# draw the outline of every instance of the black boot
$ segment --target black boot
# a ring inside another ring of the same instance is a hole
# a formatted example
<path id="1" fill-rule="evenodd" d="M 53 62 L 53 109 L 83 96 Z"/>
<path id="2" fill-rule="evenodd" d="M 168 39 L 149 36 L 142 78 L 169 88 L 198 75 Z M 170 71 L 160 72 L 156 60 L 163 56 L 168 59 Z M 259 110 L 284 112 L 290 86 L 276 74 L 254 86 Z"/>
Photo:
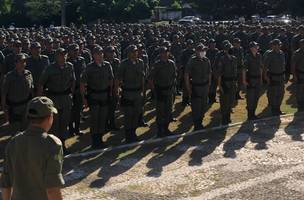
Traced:
<path id="1" fill-rule="evenodd" d="M 138 126 L 141 127 L 148 127 L 148 125 L 145 121 L 143 117 L 143 114 L 140 114 L 139 121 L 138 122 Z"/>
<path id="2" fill-rule="evenodd" d="M 271 107 L 272 116 L 279 116 L 279 113 L 277 108 L 275 107 Z"/>
<path id="3" fill-rule="evenodd" d="M 110 121 L 109 119 L 109 129 L 113 131 L 118 131 L 119 129 L 116 124 L 115 122 L 115 118 L 114 117 L 111 117 Z"/>
<path id="4" fill-rule="evenodd" d="M 160 137 L 165 137 L 163 127 L 160 125 L 158 125 L 157 132 L 157 137 L 162 138 Z"/>
<path id="5" fill-rule="evenodd" d="M 91 148 L 94 149 L 102 149 L 106 147 L 103 142 L 102 139 L 101 135 L 99 134 L 92 134 L 91 137 L 92 141 L 92 145 Z"/>
<path id="6" fill-rule="evenodd" d="M 229 115 L 225 114 L 223 114 L 222 117 L 222 125 L 228 125 L 229 123 Z"/>
<path id="7" fill-rule="evenodd" d="M 255 111 L 253 110 L 248 110 L 248 120 L 256 120 L 259 118 L 255 115 Z"/>
<path id="8" fill-rule="evenodd" d="M 195 122 L 194 125 L 194 131 L 198 131 L 204 129 L 204 128 L 201 122 Z"/>
<path id="9" fill-rule="evenodd" d="M 131 130 L 127 130 L 125 131 L 126 137 L 126 143 L 133 143 L 138 141 L 138 139 L 136 133 L 136 129 L 129 129 Z"/>

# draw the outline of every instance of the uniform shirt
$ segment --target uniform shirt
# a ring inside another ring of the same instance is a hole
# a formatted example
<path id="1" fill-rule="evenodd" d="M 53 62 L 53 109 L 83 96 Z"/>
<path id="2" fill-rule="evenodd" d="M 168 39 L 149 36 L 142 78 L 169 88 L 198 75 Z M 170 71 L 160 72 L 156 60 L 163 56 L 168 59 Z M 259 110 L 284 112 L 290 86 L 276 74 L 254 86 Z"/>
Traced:
<path id="1" fill-rule="evenodd" d="M 267 54 L 264 61 L 264 65 L 266 70 L 271 73 L 275 74 L 277 75 L 271 75 L 270 73 L 270 78 L 275 81 L 280 81 L 284 80 L 285 64 L 286 66 L 285 58 L 285 54 L 281 50 L 278 52 L 274 52 L 276 51 L 272 50 L 267 53 Z"/>
<path id="2" fill-rule="evenodd" d="M 196 56 L 193 56 L 189 61 L 186 67 L 185 72 L 186 74 L 187 72 L 192 79 L 192 83 L 197 84 L 201 84 L 205 83 L 209 81 L 209 79 L 211 71 L 211 65 L 209 59 L 206 57 L 200 58 Z"/>
<path id="3" fill-rule="evenodd" d="M 292 63 L 294 64 L 295 68 L 296 71 L 295 71 L 299 79 L 304 80 L 304 49 L 299 49 L 296 51 L 295 52 L 292 57 Z"/>
<path id="4" fill-rule="evenodd" d="M 92 62 L 92 56 L 89 50 L 82 50 L 84 51 L 80 52 L 81 58 L 82 56 L 85 60 L 85 62 L 87 65 Z"/>
<path id="5" fill-rule="evenodd" d="M 232 50 L 232 55 L 233 55 L 237 58 L 238 68 L 238 72 L 240 72 L 242 70 L 244 61 L 244 50 L 241 46 L 240 48 L 233 47 Z"/>
<path id="6" fill-rule="evenodd" d="M 105 61 L 99 66 L 95 63 L 94 62 L 88 65 L 87 67 L 83 72 L 81 76 L 81 83 L 86 84 L 89 97 L 89 98 L 98 100 L 102 100 L 107 99 L 109 93 L 105 90 L 108 90 L 110 86 L 110 81 L 114 79 L 112 68 L 109 62 Z M 103 91 L 105 92 L 100 92 Z"/>
<path id="7" fill-rule="evenodd" d="M 262 62 L 262 58 L 261 54 L 257 53 L 255 57 L 252 53 L 248 53 L 245 57 L 244 62 L 244 69 L 246 70 L 247 74 L 247 78 L 248 80 L 251 85 L 256 83 L 260 82 L 261 78 Z"/>
<path id="8" fill-rule="evenodd" d="M 55 50 L 48 51 L 46 50 L 42 52 L 42 54 L 47 56 L 49 60 L 49 63 L 53 63 L 55 60 Z"/>
<path id="9" fill-rule="evenodd" d="M 68 59 L 68 63 L 69 62 L 73 64 L 76 81 L 76 85 L 75 83 L 76 89 L 80 90 L 79 89 L 80 83 L 80 78 L 83 71 L 85 70 L 86 66 L 85 60 L 84 58 L 79 56 L 78 58 L 77 56 L 77 58 L 73 60 L 74 59 Z"/>
<path id="10" fill-rule="evenodd" d="M 71 63 L 67 62 L 62 69 L 57 63 L 54 63 L 48 66 L 43 72 L 40 78 L 39 82 L 41 86 L 43 86 L 49 90 L 47 91 L 59 93 L 64 92 L 71 89 L 75 80 L 76 80 L 74 71 L 73 66 Z"/>
<path id="11" fill-rule="evenodd" d="M 169 59 L 167 62 L 159 60 L 153 65 L 150 76 L 150 79 L 153 80 L 155 87 L 156 91 L 159 88 L 162 92 L 163 93 L 171 93 L 173 90 L 177 75 L 176 67 L 174 61 L 173 61 Z"/>
<path id="12" fill-rule="evenodd" d="M 234 82 L 235 80 L 236 82 L 237 72 L 237 59 L 236 57 L 232 55 L 228 56 L 227 54 L 223 55 L 219 58 L 218 68 L 216 70 L 217 77 L 221 77 L 222 83 L 225 82 L 227 85 L 228 86 Z"/>
<path id="13" fill-rule="evenodd" d="M 8 188 L 13 187 L 12 200 L 26 200 L 24 199 L 33 200 L 35 199 L 40 200 L 46 200 L 48 199 L 46 191 L 47 188 L 62 187 L 64 184 L 62 173 L 63 156 L 62 145 L 61 141 L 57 137 L 48 134 L 42 129 L 35 127 L 29 127 L 26 131 L 15 136 L 9 143 L 6 148 L 5 155 L 4 170 L 1 179 L 1 187 Z"/>
<path id="14" fill-rule="evenodd" d="M 110 60 L 106 58 L 104 59 L 109 62 L 111 65 L 114 77 L 115 79 L 117 76 L 120 65 L 120 60 L 117 58 L 112 59 L 114 60 Z"/>
<path id="15" fill-rule="evenodd" d="M 145 73 L 144 64 L 143 60 L 139 59 L 137 59 L 134 63 L 130 60 L 128 59 L 124 59 L 126 60 L 123 60 L 118 71 L 117 79 L 122 82 L 123 94 L 125 98 L 132 98 L 139 97 L 140 95 L 141 90 L 142 92 L 143 81 L 145 78 Z"/>
<path id="16" fill-rule="evenodd" d="M 32 56 L 30 56 L 27 60 L 27 64 L 26 69 L 27 69 L 31 72 L 33 77 L 34 85 L 37 86 L 39 80 L 42 73 L 45 69 L 50 63 L 48 57 L 44 55 L 40 55 L 37 59 Z"/>
<path id="17" fill-rule="evenodd" d="M 32 89 L 34 88 L 33 82 L 33 78 L 31 72 L 27 70 L 25 70 L 20 74 L 18 74 L 16 70 L 12 70 L 5 76 L 2 87 L 2 94 L 8 101 L 15 102 L 15 103 L 22 102 L 28 100 L 32 93 Z"/>
<path id="18" fill-rule="evenodd" d="M 212 49 L 208 49 L 206 53 L 206 56 L 210 61 L 212 68 L 215 64 L 216 57 L 219 52 L 220 51 L 216 48 Z"/>

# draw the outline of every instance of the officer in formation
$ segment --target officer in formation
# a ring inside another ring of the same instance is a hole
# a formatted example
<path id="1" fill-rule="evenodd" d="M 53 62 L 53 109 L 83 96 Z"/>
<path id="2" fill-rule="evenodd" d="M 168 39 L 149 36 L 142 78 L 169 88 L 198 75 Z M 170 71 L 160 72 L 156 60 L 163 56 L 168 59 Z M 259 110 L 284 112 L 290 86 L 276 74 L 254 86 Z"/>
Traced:
<path id="1" fill-rule="evenodd" d="M 173 102 L 173 95 L 177 76 L 177 72 L 175 62 L 169 59 L 169 51 L 167 47 L 164 46 L 159 49 L 160 56 L 159 54 L 159 60 L 155 62 L 152 68 L 150 76 L 150 81 L 151 88 L 155 91 L 156 95 L 156 120 L 158 129 L 157 132 L 157 136 L 160 137 L 169 136 L 171 133 L 169 129 L 169 125 L 171 121 Z"/>
<path id="2" fill-rule="evenodd" d="M 110 108 L 109 101 L 111 100 L 114 79 L 113 71 L 110 63 L 104 60 L 103 48 L 99 46 L 95 46 L 92 50 L 93 62 L 89 64 L 83 72 L 81 76 L 80 90 L 85 107 L 90 107 L 90 128 L 92 143 L 92 147 L 97 149 L 105 146 L 102 139 L 103 135 L 106 131 L 106 125 L 108 120 L 109 106 Z"/>
<path id="3" fill-rule="evenodd" d="M 118 95 L 120 87 L 122 91 L 121 96 L 121 100 L 120 104 L 121 104 L 124 115 L 124 125 L 126 140 L 127 143 L 134 142 L 138 140 L 136 133 L 136 129 L 138 128 L 138 120 L 142 111 L 143 99 L 143 95 L 145 84 L 145 73 L 144 64 L 143 60 L 138 58 L 138 50 L 136 45 L 130 45 L 127 50 L 127 58 L 121 62 L 121 66 L 119 68 L 115 83 L 116 87 L 116 94 Z"/>
<path id="4" fill-rule="evenodd" d="M 62 173 L 63 157 L 62 142 L 55 136 L 47 133 L 50 129 L 52 125 L 54 115 L 57 114 L 57 110 L 54 106 L 53 102 L 47 97 L 34 97 L 29 103 L 25 111 L 27 119 L 29 120 L 29 125 L 27 129 L 14 137 L 11 140 L 6 147 L 5 154 L 5 158 L 3 170 L 0 182 L 0 186 L 2 190 L 2 199 L 5 200 L 16 199 L 39 200 L 62 199 L 61 188 L 64 184 L 64 181 Z M 18 55 L 19 59 L 22 55 Z"/>
<path id="5" fill-rule="evenodd" d="M 55 62 L 47 67 L 42 74 L 39 81 L 38 90 L 38 95 L 40 96 L 44 94 L 49 97 L 53 101 L 55 105 L 58 110 L 58 114 L 55 116 L 54 121 L 51 132 L 52 133 L 59 137 L 63 144 L 68 134 L 68 126 L 70 122 L 72 103 L 73 102 L 72 95 L 74 92 L 76 79 L 73 65 L 67 61 L 67 54 L 66 50 L 62 48 L 57 48 L 55 55 Z M 66 150 L 65 145 L 63 145 L 64 152 Z"/>
<path id="6" fill-rule="evenodd" d="M 211 82 L 211 72 L 212 74 L 210 60 L 206 56 L 206 52 L 207 48 L 203 44 L 199 44 L 196 48 L 196 54 L 189 61 L 186 67 L 185 72 L 185 76 L 186 86 L 189 94 L 191 98 L 191 103 L 192 115 L 194 126 L 194 130 L 198 130 L 203 129 L 202 121 L 207 110 L 208 102 L 208 95 L 209 89 Z"/>

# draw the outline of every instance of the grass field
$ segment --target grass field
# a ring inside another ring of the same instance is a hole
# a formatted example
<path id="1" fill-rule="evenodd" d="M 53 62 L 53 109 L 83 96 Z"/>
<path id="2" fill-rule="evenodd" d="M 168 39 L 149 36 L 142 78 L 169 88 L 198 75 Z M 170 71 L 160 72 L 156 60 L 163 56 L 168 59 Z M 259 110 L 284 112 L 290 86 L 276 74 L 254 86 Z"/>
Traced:
<path id="1" fill-rule="evenodd" d="M 191 114 L 191 110 L 189 106 L 185 107 L 181 106 L 181 97 L 178 95 L 174 108 L 174 112 L 173 116 L 179 121 L 170 123 L 170 130 L 177 134 L 188 132 L 193 130 Z M 83 135 L 70 138 L 65 142 L 71 152 L 77 152 L 89 150 L 91 144 L 89 130 L 87 121 L 81 124 L 81 129 L 86 133 Z M 155 114 L 154 104 L 150 102 L 146 104 L 145 120 L 149 123 L 149 127 L 136 129 L 140 140 L 145 140 L 154 137 L 156 133 Z M 116 146 L 124 143 L 124 135 L 122 123 L 123 116 L 117 111 L 117 123 L 121 129 L 120 131 L 110 132 L 104 135 L 103 139 L 108 146 Z M 293 113 L 297 111 L 294 91 L 294 85 L 288 83 L 286 86 L 286 91 L 284 100 L 281 108 L 284 113 Z M 203 121 L 205 127 L 212 127 L 220 125 L 221 119 L 219 108 L 219 103 L 214 103 L 209 109 Z M 238 103 L 233 110 L 232 119 L 232 123 L 245 121 L 247 119 L 246 104 L 246 100 L 244 99 L 238 101 Z M 259 102 L 257 113 L 260 117 L 265 117 L 270 116 L 270 112 L 266 105 L 268 104 L 265 90 L 264 90 Z M 9 139 L 9 128 L 6 124 L 0 127 L 0 136 L 1 159 L 3 156 L 4 148 Z M 245 93 L 241 95 L 245 98 Z"/>

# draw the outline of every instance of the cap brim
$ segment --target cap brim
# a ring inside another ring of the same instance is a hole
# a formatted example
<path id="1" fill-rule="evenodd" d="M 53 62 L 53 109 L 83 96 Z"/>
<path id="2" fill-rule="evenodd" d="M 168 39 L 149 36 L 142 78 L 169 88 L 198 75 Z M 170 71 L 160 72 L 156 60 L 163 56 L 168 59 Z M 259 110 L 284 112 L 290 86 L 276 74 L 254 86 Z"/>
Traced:
<path id="1" fill-rule="evenodd" d="M 52 107 L 51 110 L 52 113 L 57 114 L 58 114 L 58 110 L 54 107 Z"/>

